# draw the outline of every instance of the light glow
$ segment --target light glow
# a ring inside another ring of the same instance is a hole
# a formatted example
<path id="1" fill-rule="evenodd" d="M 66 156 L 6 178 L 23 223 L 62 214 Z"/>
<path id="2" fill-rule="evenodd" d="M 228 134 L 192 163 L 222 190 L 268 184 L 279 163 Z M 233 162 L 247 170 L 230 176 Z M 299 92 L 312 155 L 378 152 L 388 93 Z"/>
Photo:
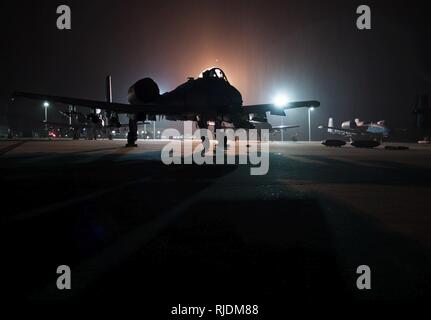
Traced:
<path id="1" fill-rule="evenodd" d="M 287 106 L 287 105 L 289 102 L 289 98 L 284 94 L 280 94 L 276 95 L 273 102 L 276 107 L 281 108 Z"/>

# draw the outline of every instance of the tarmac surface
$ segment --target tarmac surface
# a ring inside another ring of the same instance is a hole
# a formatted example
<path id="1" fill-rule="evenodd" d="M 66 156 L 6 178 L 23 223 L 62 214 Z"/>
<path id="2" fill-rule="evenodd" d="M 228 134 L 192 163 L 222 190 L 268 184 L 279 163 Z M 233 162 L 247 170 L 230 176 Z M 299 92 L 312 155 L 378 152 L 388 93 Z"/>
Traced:
<path id="1" fill-rule="evenodd" d="M 139 301 L 143 304 L 170 303 L 239 303 L 248 304 L 281 301 L 322 301 L 427 300 L 431 295 L 431 145 L 408 145 L 410 150 L 358 149 L 351 147 L 329 148 L 316 143 L 270 143 L 268 175 L 251 176 L 249 165 L 165 165 L 160 160 L 160 151 L 167 141 L 138 141 L 138 148 L 124 148 L 125 141 L 16 141 L 0 141 L 3 265 L 5 278 L 2 282 L 10 300 L 27 300 L 76 299 L 80 301 Z M 72 290 L 59 291 L 56 287 L 58 265 L 69 265 L 72 271 Z M 372 290 L 357 290 L 357 270 L 361 264 L 371 268 Z M 238 152 L 233 145 L 226 152 Z"/>

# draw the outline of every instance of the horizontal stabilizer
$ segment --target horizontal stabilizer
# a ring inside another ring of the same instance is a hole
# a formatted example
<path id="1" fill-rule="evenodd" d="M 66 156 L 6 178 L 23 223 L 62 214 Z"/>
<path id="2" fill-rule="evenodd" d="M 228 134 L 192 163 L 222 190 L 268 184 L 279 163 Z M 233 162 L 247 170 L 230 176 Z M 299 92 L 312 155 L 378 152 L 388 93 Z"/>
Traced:
<path id="1" fill-rule="evenodd" d="M 245 110 L 249 113 L 270 112 L 274 115 L 280 115 L 284 116 L 284 110 L 291 109 L 307 107 L 310 108 L 316 108 L 320 106 L 320 101 L 316 101 L 312 100 L 314 101 L 305 101 L 291 102 L 285 105 L 286 106 L 279 107 L 274 104 L 266 104 L 250 105 L 246 105 L 244 106 Z"/>
<path id="2" fill-rule="evenodd" d="M 165 115 L 176 114 L 186 111 L 194 111 L 181 106 L 170 106 L 154 103 L 147 103 L 139 105 L 135 105 L 102 101 L 67 97 L 49 95 L 24 92 L 15 92 L 13 95 L 14 98 L 19 97 L 38 100 L 43 100 L 55 103 L 61 103 L 67 105 L 80 106 L 95 109 L 100 109 L 125 114 L 133 114 L 142 113 L 156 115 L 161 114 Z"/>

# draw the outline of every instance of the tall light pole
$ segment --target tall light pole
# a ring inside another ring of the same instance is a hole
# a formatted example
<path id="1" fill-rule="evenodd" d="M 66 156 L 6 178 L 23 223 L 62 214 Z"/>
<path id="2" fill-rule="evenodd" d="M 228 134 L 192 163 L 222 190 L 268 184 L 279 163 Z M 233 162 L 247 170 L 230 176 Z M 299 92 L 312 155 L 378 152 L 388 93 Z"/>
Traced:
<path id="1" fill-rule="evenodd" d="M 50 104 L 46 101 L 45 100 L 43 104 L 45 115 L 45 120 L 44 118 L 45 126 L 45 130 L 48 131 L 47 116 L 47 112 L 49 105 Z"/>
<path id="2" fill-rule="evenodd" d="M 281 134 L 281 140 L 283 143 L 284 139 L 284 135 L 283 137 L 284 130 L 282 129 L 280 130 Z M 281 126 L 282 128 L 284 124 L 283 123 L 283 118 L 285 117 L 281 116 Z"/>
<path id="3" fill-rule="evenodd" d="M 311 113 L 314 109 L 314 107 L 310 107 L 309 109 L 308 107 L 308 139 L 310 143 L 311 141 Z"/>

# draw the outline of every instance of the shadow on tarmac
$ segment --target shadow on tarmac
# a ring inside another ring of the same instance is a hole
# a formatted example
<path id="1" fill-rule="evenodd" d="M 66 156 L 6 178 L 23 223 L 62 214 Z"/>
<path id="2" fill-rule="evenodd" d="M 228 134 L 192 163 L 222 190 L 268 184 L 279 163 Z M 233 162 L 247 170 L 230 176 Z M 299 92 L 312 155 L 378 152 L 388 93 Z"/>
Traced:
<path id="1" fill-rule="evenodd" d="M 250 303 L 294 301 L 324 301 L 333 300 L 349 302 L 360 300 L 411 298 L 426 299 L 430 294 L 431 249 L 384 229 L 376 222 L 349 208 L 311 194 L 268 200 L 235 200 L 235 195 L 229 200 L 217 201 L 217 194 L 210 200 L 198 198 L 199 193 L 236 170 L 239 166 L 166 166 L 157 161 L 114 161 L 121 152 L 85 164 L 61 163 L 57 160 L 37 166 L 11 168 L 4 177 L 9 185 L 3 192 L 7 199 L 22 199 L 22 203 L 14 202 L 7 214 L 3 215 L 2 240 L 7 245 L 3 253 L 5 272 L 8 276 L 4 284 L 10 299 L 47 298 L 69 298 L 68 293 L 56 291 L 56 269 L 59 264 L 68 264 L 74 271 L 74 286 L 78 288 L 70 298 L 80 301 L 139 301 L 152 304 L 176 304 L 185 302 Z M 372 291 L 360 292 L 356 290 L 356 266 L 368 263 L 375 271 Z M 307 166 L 307 172 L 291 160 L 287 176 L 309 175 L 317 181 L 332 176 L 330 167 L 320 171 Z M 351 172 L 351 165 L 343 164 L 338 172 Z M 31 216 L 24 214 L 33 207 L 42 208 Z M 270 174 L 281 176 L 277 169 Z"/>

